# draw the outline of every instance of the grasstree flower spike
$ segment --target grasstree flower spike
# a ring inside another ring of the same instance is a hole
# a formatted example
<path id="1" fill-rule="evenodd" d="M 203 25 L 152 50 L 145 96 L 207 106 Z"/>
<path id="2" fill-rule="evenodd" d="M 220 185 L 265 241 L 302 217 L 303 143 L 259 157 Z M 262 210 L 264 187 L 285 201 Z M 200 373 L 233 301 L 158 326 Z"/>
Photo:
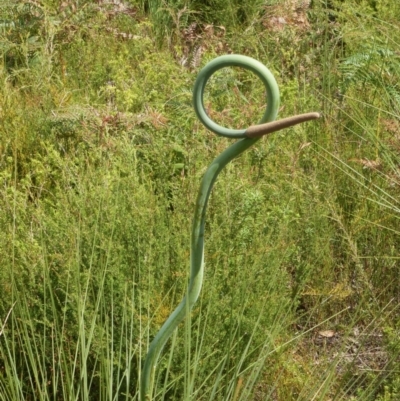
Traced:
<path id="1" fill-rule="evenodd" d="M 257 142 L 264 135 L 307 121 L 321 117 L 318 113 L 308 113 L 275 121 L 278 113 L 279 103 L 279 90 L 274 76 L 263 64 L 252 58 L 240 55 L 227 55 L 218 57 L 206 65 L 200 72 L 194 85 L 193 102 L 195 111 L 199 119 L 208 129 L 221 136 L 239 139 L 220 154 L 215 159 L 208 168 L 202 179 L 196 203 L 191 238 L 190 275 L 189 287 L 187 294 L 161 328 L 151 343 L 141 374 L 140 389 L 140 401 L 151 401 L 153 397 L 153 388 L 156 364 L 163 347 L 175 329 L 185 316 L 193 307 L 200 293 L 203 277 L 204 239 L 205 214 L 210 193 L 218 175 L 228 163 Z M 207 82 L 214 72 L 222 68 L 233 66 L 242 67 L 255 73 L 264 83 L 266 90 L 266 110 L 258 124 L 242 130 L 229 129 L 221 126 L 212 121 L 205 111 L 203 100 L 204 90 Z"/>

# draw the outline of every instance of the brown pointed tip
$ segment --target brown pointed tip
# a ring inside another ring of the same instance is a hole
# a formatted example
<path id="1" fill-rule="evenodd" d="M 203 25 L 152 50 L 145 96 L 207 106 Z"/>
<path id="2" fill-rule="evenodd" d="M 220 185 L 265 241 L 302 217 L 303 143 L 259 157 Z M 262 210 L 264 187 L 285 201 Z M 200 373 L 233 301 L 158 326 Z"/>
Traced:
<path id="1" fill-rule="evenodd" d="M 247 137 L 251 138 L 255 138 L 281 130 L 301 123 L 320 118 L 321 114 L 317 112 L 312 112 L 285 118 L 280 120 L 258 125 L 251 126 L 247 129 L 245 133 Z"/>

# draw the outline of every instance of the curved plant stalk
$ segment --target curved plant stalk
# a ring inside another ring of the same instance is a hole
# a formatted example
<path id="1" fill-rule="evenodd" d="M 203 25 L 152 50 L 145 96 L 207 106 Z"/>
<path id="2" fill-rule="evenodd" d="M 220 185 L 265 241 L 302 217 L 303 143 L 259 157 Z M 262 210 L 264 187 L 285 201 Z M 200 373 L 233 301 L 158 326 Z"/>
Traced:
<path id="1" fill-rule="evenodd" d="M 249 57 L 237 55 L 219 56 L 201 70 L 195 83 L 193 100 L 196 114 L 205 126 L 219 135 L 232 138 L 243 138 L 231 145 L 218 156 L 213 161 L 202 178 L 195 208 L 191 237 L 190 276 L 188 291 L 185 297 L 163 325 L 151 343 L 142 371 L 140 381 L 140 401 L 152 401 L 154 380 L 156 364 L 163 347 L 175 329 L 184 318 L 186 314 L 190 312 L 198 298 L 202 286 L 204 267 L 204 234 L 206 210 L 209 197 L 214 184 L 219 174 L 227 164 L 257 142 L 262 136 L 305 121 L 319 117 L 319 113 L 309 113 L 274 122 L 278 112 L 279 102 L 279 89 L 274 77 L 264 65 Z M 267 108 L 258 125 L 252 126 L 246 130 L 233 130 L 222 127 L 212 121 L 205 112 L 203 101 L 204 88 L 211 75 L 217 70 L 229 66 L 238 66 L 251 70 L 260 77 L 267 89 Z"/>

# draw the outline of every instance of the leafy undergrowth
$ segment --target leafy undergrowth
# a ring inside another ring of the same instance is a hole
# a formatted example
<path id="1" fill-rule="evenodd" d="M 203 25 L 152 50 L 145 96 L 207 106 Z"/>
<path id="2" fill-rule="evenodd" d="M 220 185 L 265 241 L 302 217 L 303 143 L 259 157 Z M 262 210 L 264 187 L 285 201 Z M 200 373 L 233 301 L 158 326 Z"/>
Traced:
<path id="1" fill-rule="evenodd" d="M 190 92 L 199 69 L 214 57 L 231 52 L 250 55 L 266 64 L 277 78 L 281 93 L 280 117 L 313 110 L 323 112 L 323 120 L 290 129 L 262 141 L 228 166 L 218 179 L 209 204 L 206 232 L 206 273 L 200 301 L 171 339 L 157 367 L 155 400 L 394 401 L 399 398 L 399 210 L 400 96 L 399 29 L 400 7 L 389 0 L 312 2 L 302 1 L 238 2 L 120 1 L 71 1 L 7 1 L 1 6 L 0 125 L 0 295 L 0 400 L 138 400 L 138 380 L 148 344 L 186 292 L 191 221 L 200 179 L 208 163 L 231 142 L 207 132 L 195 118 Z M 255 123 L 263 111 L 263 88 L 254 76 L 239 69 L 223 69 L 210 80 L 204 97 L 209 114 L 220 124 L 243 128 Z"/>

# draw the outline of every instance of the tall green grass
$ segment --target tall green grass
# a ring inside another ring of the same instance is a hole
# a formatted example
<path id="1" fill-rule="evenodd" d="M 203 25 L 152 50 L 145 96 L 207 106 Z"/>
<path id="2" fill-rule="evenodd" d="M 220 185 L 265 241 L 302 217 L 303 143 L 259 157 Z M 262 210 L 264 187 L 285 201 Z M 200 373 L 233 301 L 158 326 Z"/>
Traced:
<path id="1" fill-rule="evenodd" d="M 112 5 L 70 4 L 60 13 L 61 4 L 6 4 L 0 37 L 3 55 L 0 71 L 0 260 L 0 400 L 137 400 L 140 368 L 151 339 L 186 292 L 189 253 L 189 233 L 198 185 L 206 166 L 229 142 L 206 131 L 195 119 L 191 104 L 191 90 L 198 68 L 181 66 L 178 54 L 183 51 L 185 30 L 191 23 L 223 25 L 226 34 L 198 32 L 202 49 L 199 66 L 227 49 L 257 57 L 275 72 L 282 94 L 281 116 L 314 110 L 323 111 L 325 120 L 288 130 L 262 142 L 226 168 L 218 180 L 210 202 L 206 232 L 206 274 L 200 303 L 175 333 L 157 367 L 155 400 L 363 400 L 396 401 L 400 390 L 398 329 L 399 193 L 398 154 L 400 150 L 398 88 L 398 9 L 381 0 L 372 7 L 333 1 L 330 8 L 323 2 L 316 2 L 306 11 L 310 27 L 301 24 L 280 4 L 251 3 L 242 16 L 240 4 L 129 2 L 124 10 Z M 212 116 L 221 123 L 237 127 L 251 125 L 263 111 L 263 90 L 252 75 L 235 69 L 216 75 L 209 85 L 205 100 Z M 274 32 L 268 18 L 286 17 L 288 24 Z"/>

